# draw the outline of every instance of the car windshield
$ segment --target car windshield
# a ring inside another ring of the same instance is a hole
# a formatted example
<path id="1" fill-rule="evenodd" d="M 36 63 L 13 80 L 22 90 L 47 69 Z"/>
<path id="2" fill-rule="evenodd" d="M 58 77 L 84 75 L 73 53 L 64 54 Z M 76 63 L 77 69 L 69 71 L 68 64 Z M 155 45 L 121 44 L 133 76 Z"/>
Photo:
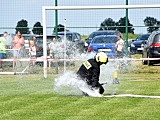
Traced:
<path id="1" fill-rule="evenodd" d="M 53 40 L 52 39 L 56 37 L 56 36 L 51 36 L 47 35 L 47 43 L 49 43 Z M 35 38 L 37 39 L 35 40 L 43 42 L 43 36 L 39 36 Z M 57 41 L 58 40 L 60 39 L 60 36 L 57 36 Z"/>
<path id="2" fill-rule="evenodd" d="M 99 38 L 95 38 L 92 42 L 93 43 L 116 43 L 117 42 L 117 38 L 115 37 L 103 37 Z"/>
<path id="3" fill-rule="evenodd" d="M 138 41 L 143 40 L 148 40 L 149 35 L 141 35 L 139 36 L 138 36 L 136 40 Z"/>
<path id="4" fill-rule="evenodd" d="M 67 40 L 72 41 L 72 34 L 66 34 L 66 36 Z"/>
<path id="5" fill-rule="evenodd" d="M 154 38 L 154 42 L 160 42 L 160 34 L 157 34 Z"/>
<path id="6" fill-rule="evenodd" d="M 31 35 L 22 35 L 25 41 L 26 40 L 33 40 L 33 37 L 35 36 Z"/>
<path id="7" fill-rule="evenodd" d="M 117 35 L 119 33 L 117 32 L 110 32 L 112 31 L 108 32 L 104 31 L 105 32 L 95 32 L 90 35 L 89 38 L 90 39 L 94 38 L 95 36 L 104 35 Z"/>
<path id="8" fill-rule="evenodd" d="M 70 41 L 72 41 L 72 34 L 70 33 L 66 33 L 66 39 Z M 63 39 L 64 37 L 64 33 L 62 32 L 63 33 L 58 33 L 58 35 L 63 35 Z"/>

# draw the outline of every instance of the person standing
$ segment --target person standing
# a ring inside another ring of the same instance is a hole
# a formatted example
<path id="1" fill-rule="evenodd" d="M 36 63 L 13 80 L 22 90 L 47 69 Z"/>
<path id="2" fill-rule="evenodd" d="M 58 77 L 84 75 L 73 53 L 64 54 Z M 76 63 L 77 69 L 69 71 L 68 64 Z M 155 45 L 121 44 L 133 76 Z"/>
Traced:
<path id="1" fill-rule="evenodd" d="M 50 58 L 54 58 L 55 57 L 54 54 L 55 56 L 56 46 L 56 38 L 54 37 L 53 36 L 52 41 L 49 45 L 49 48 L 50 52 L 49 50 L 50 54 Z"/>
<path id="2" fill-rule="evenodd" d="M 87 84 L 90 90 L 91 90 L 95 93 L 95 97 L 99 97 L 103 96 L 104 90 L 103 86 L 99 83 L 100 70 L 100 66 L 103 64 L 104 64 L 108 63 L 108 59 L 107 55 L 103 52 L 100 52 L 96 54 L 94 58 L 90 59 L 89 59 L 82 64 L 79 69 L 77 73 L 78 78 L 81 80 L 85 81 Z M 82 90 L 84 93 L 85 94 L 89 95 L 90 96 L 93 96 L 91 95 L 90 95 L 85 91 L 85 92 Z"/>
<path id="3" fill-rule="evenodd" d="M 1 37 L 0 38 L 0 59 L 5 59 L 6 57 L 6 43 L 5 45 L 6 39 L 3 37 L 5 36 Z M 2 62 L 4 62 L 0 60 L 0 68 L 2 68 Z"/>
<path id="4" fill-rule="evenodd" d="M 119 58 L 123 58 L 124 54 L 124 40 L 122 39 L 122 35 L 120 34 L 117 35 L 118 41 L 117 40 L 116 45 L 117 57 Z"/>
<path id="5" fill-rule="evenodd" d="M 12 36 L 7 33 L 9 32 L 4 32 L 4 34 L 3 35 L 6 40 L 5 42 L 7 50 L 8 49 L 10 49 L 12 44 L 12 40 L 13 40 Z"/>
<path id="6" fill-rule="evenodd" d="M 20 51 L 21 53 L 22 47 L 23 47 L 25 42 L 23 37 L 20 31 L 17 31 L 15 37 L 14 35 L 13 44 L 13 53 L 14 59 L 21 57 Z M 15 67 L 15 63 L 13 60 L 13 69 Z"/>
<path id="7" fill-rule="evenodd" d="M 35 45 L 36 45 L 36 41 L 37 41 L 36 37 L 34 35 L 33 40 Z"/>
<path id="8" fill-rule="evenodd" d="M 29 47 L 30 45 L 29 50 L 31 61 L 30 63 L 29 61 L 29 66 L 31 70 L 31 66 L 34 74 L 35 71 L 34 70 L 36 59 L 36 53 L 37 49 L 34 41 L 30 41 Z"/>

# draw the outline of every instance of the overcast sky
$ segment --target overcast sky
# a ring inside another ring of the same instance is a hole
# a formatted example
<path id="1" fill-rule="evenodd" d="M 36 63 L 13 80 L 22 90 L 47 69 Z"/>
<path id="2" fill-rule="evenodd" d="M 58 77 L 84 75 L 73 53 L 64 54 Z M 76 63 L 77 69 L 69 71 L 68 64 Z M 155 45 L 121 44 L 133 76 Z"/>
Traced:
<path id="1" fill-rule="evenodd" d="M 16 29 L 5 29 L 7 28 L 5 27 L 10 27 L 15 28 L 17 24 L 17 22 L 23 19 L 27 20 L 28 22 L 28 26 L 31 27 L 38 21 L 42 23 L 42 6 L 54 6 L 55 4 L 55 0 L 1 0 L 0 2 L 1 6 L 0 9 L 1 13 L 0 22 L 0 33 L 4 33 L 2 32 L 7 31 L 10 33 L 14 33 Z M 121 18 L 125 16 L 125 10 L 121 10 L 120 9 L 116 10 L 83 10 L 75 11 L 71 10 L 67 11 L 62 10 L 58 12 L 59 20 L 58 18 L 59 24 L 64 24 L 64 19 L 67 19 L 66 25 L 70 27 L 99 27 L 101 22 L 107 18 L 111 18 L 116 22 Z M 126 0 L 57 0 L 59 6 L 92 6 L 99 5 L 97 6 L 104 5 L 125 5 Z M 129 10 L 129 17 L 130 23 L 134 25 L 135 26 L 143 26 L 143 20 L 148 16 L 156 18 L 158 20 L 160 20 L 160 9 L 143 9 L 135 10 L 131 9 L 133 10 Z M 128 0 L 130 5 L 149 4 L 160 4 L 160 0 Z M 50 27 L 54 27 L 55 25 L 54 11 L 48 11 L 47 14 L 47 26 Z M 81 33 L 82 34 L 89 34 L 93 31 L 97 29 L 95 28 L 83 29 L 70 28 L 71 31 L 76 31 Z M 146 28 L 135 27 L 135 33 L 146 33 Z M 47 30 L 48 34 L 52 34 L 53 29 L 49 29 L 50 30 Z"/>

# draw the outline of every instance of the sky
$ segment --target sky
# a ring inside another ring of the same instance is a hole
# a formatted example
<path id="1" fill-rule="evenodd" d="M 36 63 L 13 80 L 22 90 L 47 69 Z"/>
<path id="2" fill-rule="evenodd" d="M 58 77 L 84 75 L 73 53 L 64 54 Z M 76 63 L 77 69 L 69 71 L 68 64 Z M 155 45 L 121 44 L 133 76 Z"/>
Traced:
<path id="1" fill-rule="evenodd" d="M 54 6 L 55 4 L 55 0 L 1 0 L 0 2 L 1 6 L 0 9 L 1 13 L 0 22 L 0 33 L 2 33 L 6 31 L 10 33 L 15 33 L 15 28 L 17 24 L 17 22 L 23 19 L 28 21 L 28 27 L 33 27 L 33 25 L 37 22 L 41 22 L 42 25 L 42 6 Z M 67 26 L 70 31 L 80 32 L 78 33 L 87 35 L 94 31 L 99 27 L 101 22 L 102 22 L 107 18 L 112 18 L 116 23 L 121 17 L 122 19 L 125 15 L 125 10 L 119 9 L 115 9 L 117 10 L 62 10 L 58 11 L 58 23 L 63 25 L 66 24 L 66 28 Z M 87 6 L 114 5 L 124 5 L 126 4 L 126 0 L 74 0 L 57 0 L 59 6 Z M 147 17 L 147 16 L 157 18 L 155 19 L 160 20 L 160 9 L 155 8 L 153 9 L 129 9 L 129 16 L 130 23 L 134 25 L 135 26 L 144 26 L 143 20 Z M 131 5 L 141 5 L 160 4 L 160 0 L 128 0 L 128 4 Z M 47 20 L 47 27 L 54 27 L 55 25 L 55 12 L 51 10 L 46 12 Z M 134 27 L 136 33 L 138 34 L 147 32 L 145 27 Z M 52 34 L 53 28 L 47 29 L 47 34 Z M 80 28 L 82 27 L 93 27 L 91 28 Z M 77 28 L 69 28 L 71 27 L 79 27 Z M 66 19 L 66 22 L 64 22 L 64 19 Z"/>

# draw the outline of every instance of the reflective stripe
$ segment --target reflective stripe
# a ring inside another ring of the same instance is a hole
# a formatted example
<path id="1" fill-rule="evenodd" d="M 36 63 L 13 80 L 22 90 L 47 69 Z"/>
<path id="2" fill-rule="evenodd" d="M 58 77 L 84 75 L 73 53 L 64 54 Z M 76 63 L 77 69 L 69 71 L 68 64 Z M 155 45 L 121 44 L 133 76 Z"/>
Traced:
<path id="1" fill-rule="evenodd" d="M 87 70 L 93 66 L 87 61 L 83 63 L 83 64 Z"/>

